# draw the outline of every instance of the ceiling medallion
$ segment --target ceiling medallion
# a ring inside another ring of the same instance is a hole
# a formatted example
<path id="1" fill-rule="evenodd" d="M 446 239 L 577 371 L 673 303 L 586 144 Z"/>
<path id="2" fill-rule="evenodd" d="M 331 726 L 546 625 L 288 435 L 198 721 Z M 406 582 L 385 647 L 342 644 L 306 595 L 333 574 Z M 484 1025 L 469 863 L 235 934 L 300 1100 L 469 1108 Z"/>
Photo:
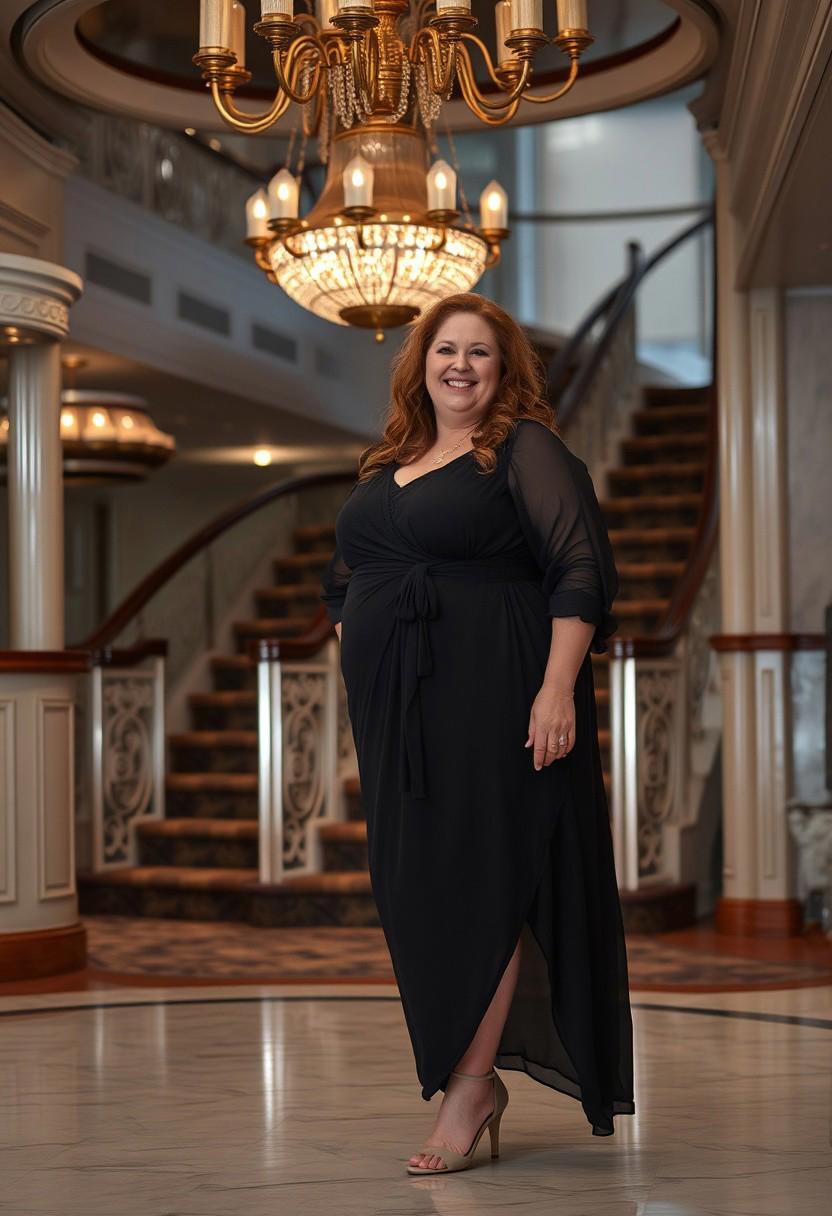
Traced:
<path id="1" fill-rule="evenodd" d="M 534 55 L 550 41 L 542 28 L 542 0 L 498 0 L 495 9 L 498 48 L 496 67 L 482 41 L 475 36 L 469 0 L 439 0 L 440 7 L 403 0 L 316 0 L 316 16 L 303 12 L 293 16 L 293 0 L 261 0 L 262 19 L 253 29 L 270 44 L 278 89 L 270 108 L 260 115 L 247 114 L 234 103 L 234 91 L 251 78 L 245 67 L 245 10 L 238 0 L 201 0 L 200 49 L 194 57 L 220 114 L 235 130 L 257 134 L 270 128 L 294 101 L 301 107 L 304 138 L 317 134 L 328 173 L 322 194 L 306 217 L 299 218 L 299 178 L 286 166 L 247 205 L 247 238 L 264 273 L 302 307 L 333 323 L 374 329 L 381 339 L 385 329 L 408 323 L 439 298 L 475 287 L 484 270 L 498 261 L 502 241 L 509 237 L 507 193 L 494 181 L 481 194 L 479 224 L 475 224 L 463 199 L 463 211 L 457 210 L 455 169 L 439 160 L 428 169 L 428 134 L 456 82 L 468 107 L 485 123 L 499 126 L 513 118 L 522 99 L 548 104 L 568 91 L 576 79 L 580 54 L 593 40 L 586 27 L 586 0 L 557 0 L 559 32 L 554 41 L 570 58 L 570 74 L 560 91 L 544 97 L 529 94 Z M 477 87 L 467 45 L 476 45 L 499 92 L 494 98 L 484 96 Z"/>

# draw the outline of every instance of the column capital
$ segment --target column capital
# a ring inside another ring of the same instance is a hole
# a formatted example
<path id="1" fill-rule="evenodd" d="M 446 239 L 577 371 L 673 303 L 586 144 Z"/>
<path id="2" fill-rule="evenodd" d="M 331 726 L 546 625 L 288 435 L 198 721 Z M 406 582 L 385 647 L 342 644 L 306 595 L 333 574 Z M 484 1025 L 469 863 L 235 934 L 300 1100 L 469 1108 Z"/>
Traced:
<path id="1" fill-rule="evenodd" d="M 13 348 L 18 345 L 63 339 L 68 333 L 70 307 L 79 297 L 83 289 L 83 282 L 77 274 L 58 264 L 23 256 L 1 253 L 0 258 L 0 347 Z"/>

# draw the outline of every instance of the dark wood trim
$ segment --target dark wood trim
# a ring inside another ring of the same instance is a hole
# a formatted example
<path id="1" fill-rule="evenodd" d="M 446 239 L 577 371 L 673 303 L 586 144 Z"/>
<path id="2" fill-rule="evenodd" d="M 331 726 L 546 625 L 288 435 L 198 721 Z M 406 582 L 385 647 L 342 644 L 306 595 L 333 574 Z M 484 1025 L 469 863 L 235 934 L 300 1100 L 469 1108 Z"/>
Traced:
<path id="1" fill-rule="evenodd" d="M 75 674 L 89 671 L 91 666 L 91 657 L 88 651 L 80 649 L 68 649 L 63 651 L 11 650 L 0 651 L 0 673 L 61 674 Z"/>
<path id="2" fill-rule="evenodd" d="M 87 960 L 87 931 L 81 922 L 72 925 L 24 932 L 0 933 L 0 983 L 34 980 L 81 970 L 85 968 Z"/>
<path id="3" fill-rule="evenodd" d="M 304 634 L 295 637 L 274 639 L 257 639 L 248 643 L 247 652 L 250 658 L 256 662 L 272 662 L 304 659 L 315 655 L 332 635 L 334 628 L 323 606 L 321 606 Z"/>
<path id="4" fill-rule="evenodd" d="M 85 648 L 94 650 L 106 648 L 126 627 L 149 601 L 181 568 L 214 540 L 241 521 L 282 497 L 307 490 L 354 481 L 357 474 L 353 469 L 292 477 L 274 484 L 223 512 L 191 537 L 158 565 L 127 597 L 101 626 L 81 644 Z"/>
<path id="5" fill-rule="evenodd" d="M 795 899 L 780 900 L 740 899 L 724 897 L 718 900 L 715 915 L 715 928 L 718 933 L 738 936 L 768 938 L 785 938 L 801 936 L 803 927 L 803 911 L 801 903 Z"/>
<path id="6" fill-rule="evenodd" d="M 168 652 L 168 641 L 163 639 L 146 639 L 131 647 L 123 648 L 104 647 L 91 652 L 91 666 L 96 667 L 127 667 L 136 665 L 148 657 L 166 657 Z"/>
<path id="7" fill-rule="evenodd" d="M 824 634 L 762 633 L 758 634 L 721 634 L 711 636 L 709 640 L 713 649 L 719 653 L 748 653 L 764 651 L 790 652 L 795 651 L 815 651 L 825 649 L 826 639 Z"/>

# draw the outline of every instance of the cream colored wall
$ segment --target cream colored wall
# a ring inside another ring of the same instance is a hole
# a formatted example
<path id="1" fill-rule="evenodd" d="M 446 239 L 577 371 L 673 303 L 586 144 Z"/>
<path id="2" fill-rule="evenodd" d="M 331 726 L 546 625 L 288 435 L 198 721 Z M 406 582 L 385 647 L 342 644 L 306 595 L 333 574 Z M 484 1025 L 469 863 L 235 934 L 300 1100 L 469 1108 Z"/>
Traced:
<path id="1" fill-rule="evenodd" d="M 792 632 L 822 632 L 825 608 L 832 600 L 832 476 L 829 471 L 832 449 L 832 285 L 827 289 L 788 292 L 785 306 L 789 517 L 789 574 Z"/>
<path id="2" fill-rule="evenodd" d="M 63 180 L 76 166 L 75 158 L 39 137 L 9 109 L 0 103 L 0 251 L 61 262 L 63 250 Z"/>

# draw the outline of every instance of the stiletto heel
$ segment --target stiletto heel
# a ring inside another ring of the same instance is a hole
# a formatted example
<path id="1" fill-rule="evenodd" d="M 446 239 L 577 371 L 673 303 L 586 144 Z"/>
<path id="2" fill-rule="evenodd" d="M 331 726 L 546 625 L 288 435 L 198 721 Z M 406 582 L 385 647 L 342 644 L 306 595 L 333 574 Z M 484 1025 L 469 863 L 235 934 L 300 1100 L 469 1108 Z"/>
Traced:
<path id="1" fill-rule="evenodd" d="M 419 1151 L 420 1155 L 441 1157 L 445 1165 L 438 1169 L 408 1164 L 406 1168 L 409 1174 L 436 1174 L 446 1172 L 454 1172 L 470 1168 L 473 1163 L 477 1147 L 484 1131 L 488 1128 L 490 1138 L 492 1159 L 499 1157 L 499 1135 L 500 1121 L 508 1103 L 508 1091 L 496 1071 L 492 1068 L 488 1073 L 475 1075 L 452 1072 L 451 1075 L 464 1079 L 480 1080 L 491 1079 L 494 1096 L 494 1107 L 492 1112 L 479 1128 L 466 1154 L 461 1154 L 444 1145 L 424 1145 Z"/>

